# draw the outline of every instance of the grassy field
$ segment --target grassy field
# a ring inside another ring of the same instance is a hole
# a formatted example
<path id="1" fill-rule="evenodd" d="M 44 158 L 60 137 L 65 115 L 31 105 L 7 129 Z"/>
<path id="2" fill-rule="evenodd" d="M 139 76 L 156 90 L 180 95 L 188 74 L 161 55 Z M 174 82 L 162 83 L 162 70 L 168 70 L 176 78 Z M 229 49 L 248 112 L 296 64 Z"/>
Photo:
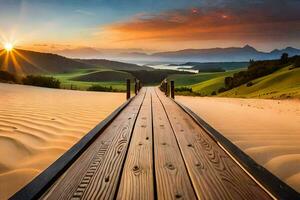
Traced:
<path id="1" fill-rule="evenodd" d="M 222 93 L 218 93 L 218 90 L 224 86 L 224 81 L 225 77 L 231 76 L 235 73 L 246 69 L 244 68 L 230 71 L 209 73 L 187 74 L 177 74 L 168 76 L 168 80 L 175 80 L 175 88 L 181 88 L 183 87 L 192 88 L 193 92 L 183 91 L 176 93 L 183 95 L 191 95 L 212 96 L 214 91 L 219 97 L 259 98 L 300 98 L 300 68 L 296 68 L 291 70 L 291 66 L 288 66 L 268 75 L 251 81 L 254 85 L 247 87 L 245 84 Z M 82 69 L 67 73 L 55 74 L 50 75 L 61 81 L 61 87 L 67 89 L 88 90 L 86 89 L 93 85 L 100 85 L 104 87 L 111 87 L 115 89 L 125 91 L 126 87 L 125 82 L 125 78 L 134 78 L 131 74 L 126 72 L 95 68 L 96 69 Z"/>
<path id="2" fill-rule="evenodd" d="M 121 74 L 123 78 L 123 72 L 116 71 L 110 70 L 110 75 L 114 76 L 116 81 L 86 81 L 80 81 L 80 78 L 89 76 L 90 75 L 96 73 L 101 79 L 101 73 L 102 71 L 105 76 L 105 73 L 106 75 L 108 70 L 96 68 L 97 69 L 82 69 L 74 71 L 69 73 L 53 74 L 49 75 L 61 81 L 61 87 L 67 89 L 85 90 L 91 86 L 94 85 L 100 85 L 106 87 L 112 87 L 112 88 L 125 91 L 126 87 L 125 82 L 125 78 L 123 82 L 118 78 Z"/>
<path id="3" fill-rule="evenodd" d="M 185 92 L 179 92 L 176 94 L 185 95 L 192 95 L 211 96 L 214 91 L 217 93 L 217 96 L 224 97 L 251 98 L 277 99 L 290 98 L 300 98 L 300 68 L 295 68 L 291 70 L 291 66 L 288 66 L 273 73 L 251 81 L 253 85 L 247 88 L 246 84 L 240 86 L 232 89 L 223 93 L 218 93 L 218 89 L 224 86 L 224 77 L 231 76 L 235 73 L 245 69 L 242 69 L 231 71 L 215 73 L 201 73 L 193 75 L 173 75 L 169 77 L 169 80 L 174 80 L 176 88 L 185 87 L 192 88 L 193 93 Z"/>
<path id="4" fill-rule="evenodd" d="M 252 81 L 253 85 L 248 88 L 245 84 L 236 88 L 220 94 L 217 96 L 228 97 L 254 98 L 273 98 L 277 99 L 284 98 L 300 98 L 300 68 L 297 68 L 290 70 L 290 65 L 269 75 L 256 79 Z"/>
<path id="5" fill-rule="evenodd" d="M 90 86 L 95 85 L 100 85 L 104 87 L 112 87 L 113 89 L 125 91 L 126 87 L 126 79 L 131 79 L 132 83 L 134 78 L 141 80 L 143 85 L 157 85 L 166 77 L 170 74 L 175 74 L 173 73 L 187 75 L 191 73 L 171 70 L 157 70 L 147 71 L 143 70 L 137 71 L 120 71 L 108 69 L 92 68 L 87 69 L 81 69 L 71 72 L 55 74 L 51 74 L 49 75 L 61 81 L 61 88 L 69 89 L 82 90 L 87 90 Z"/>
<path id="6" fill-rule="evenodd" d="M 218 89 L 224 86 L 224 78 L 228 76 L 230 76 L 239 71 L 244 70 L 242 69 L 238 69 L 236 70 L 228 71 L 224 72 L 204 73 L 200 73 L 192 75 L 173 75 L 168 77 L 169 80 L 174 80 L 175 82 L 175 87 L 179 88 L 182 87 L 187 87 L 192 88 L 194 94 L 190 94 L 191 95 L 198 95 L 209 96 L 214 91 L 218 91 Z M 180 94 L 188 94 L 184 92 Z"/>

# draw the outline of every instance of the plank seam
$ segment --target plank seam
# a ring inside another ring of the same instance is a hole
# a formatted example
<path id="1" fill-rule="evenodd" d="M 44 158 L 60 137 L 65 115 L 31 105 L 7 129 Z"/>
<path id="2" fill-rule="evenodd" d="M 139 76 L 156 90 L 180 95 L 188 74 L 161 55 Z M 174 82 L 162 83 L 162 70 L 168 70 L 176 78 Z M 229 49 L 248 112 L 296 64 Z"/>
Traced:
<path id="1" fill-rule="evenodd" d="M 152 93 L 150 93 L 151 101 L 151 121 L 152 125 L 151 123 L 152 129 L 151 127 L 152 131 L 152 156 L 153 160 L 152 164 L 153 170 L 153 182 L 154 194 L 154 198 L 157 199 L 158 199 L 157 188 L 156 180 L 157 181 L 156 175 L 155 160 L 156 160 L 155 158 L 154 141 L 154 130 L 153 126 L 154 128 L 153 117 L 153 107 L 152 102 L 153 104 L 152 99 Z"/>
<path id="2" fill-rule="evenodd" d="M 124 156 L 124 158 L 122 162 L 122 166 L 120 171 L 119 173 L 120 177 L 119 175 L 116 185 L 117 183 L 116 190 L 114 195 L 114 199 L 117 199 L 117 197 L 121 182 L 123 172 L 127 157 L 128 153 L 131 143 L 131 141 L 134 129 L 135 129 L 136 122 L 140 113 L 141 108 L 144 102 L 146 94 L 147 94 L 147 89 L 149 88 L 146 88 L 145 95 L 144 93 L 143 99 L 139 107 L 139 109 L 136 115 L 134 122 L 132 126 L 132 128 L 130 132 L 130 135 L 127 147 L 126 152 Z"/>
<path id="3" fill-rule="evenodd" d="M 199 197 L 198 197 L 192 181 L 189 170 L 188 170 L 185 158 L 184 158 L 181 146 L 180 147 L 178 139 L 175 133 L 175 131 L 169 118 L 168 114 L 164 105 L 162 102 L 162 101 L 157 93 L 156 89 L 155 92 L 163 108 L 169 123 L 172 130 L 174 136 L 176 140 L 177 145 L 180 151 L 181 156 L 184 162 L 184 165 L 188 175 L 189 180 L 192 186 L 195 196 L 199 199 L 201 198 Z"/>

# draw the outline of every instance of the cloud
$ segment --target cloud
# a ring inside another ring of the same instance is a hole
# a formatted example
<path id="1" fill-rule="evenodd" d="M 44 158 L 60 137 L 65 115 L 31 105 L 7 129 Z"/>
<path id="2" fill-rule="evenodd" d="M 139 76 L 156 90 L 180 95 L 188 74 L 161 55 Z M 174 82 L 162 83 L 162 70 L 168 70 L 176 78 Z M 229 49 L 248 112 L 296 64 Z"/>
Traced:
<path id="1" fill-rule="evenodd" d="M 221 41 L 236 40 L 254 40 L 258 41 L 287 40 L 294 39 L 299 40 L 300 28 L 300 13 L 298 9 L 300 6 L 300 2 L 295 0 L 284 1 L 276 0 L 255 0 L 251 1 L 239 0 L 220 0 L 218 1 L 206 1 L 198 7 L 194 7 L 183 9 L 172 10 L 155 14 L 151 13 L 141 13 L 126 21 L 116 23 L 103 27 L 98 35 L 100 35 L 112 41 L 118 42 L 141 41 L 192 41 L 217 40 Z"/>
<path id="2" fill-rule="evenodd" d="M 33 44 L 33 46 L 40 47 L 48 47 L 50 45 L 46 44 Z"/>
<path id="3" fill-rule="evenodd" d="M 77 10 L 73 11 L 82 15 L 89 16 L 95 16 L 95 13 L 88 11 L 79 9 Z"/>
<path id="4" fill-rule="evenodd" d="M 67 44 L 48 43 L 35 43 L 31 45 L 23 45 L 18 47 L 27 49 L 36 50 L 45 51 L 52 50 L 59 50 L 68 48 L 72 47 L 75 48 L 75 46 Z"/>

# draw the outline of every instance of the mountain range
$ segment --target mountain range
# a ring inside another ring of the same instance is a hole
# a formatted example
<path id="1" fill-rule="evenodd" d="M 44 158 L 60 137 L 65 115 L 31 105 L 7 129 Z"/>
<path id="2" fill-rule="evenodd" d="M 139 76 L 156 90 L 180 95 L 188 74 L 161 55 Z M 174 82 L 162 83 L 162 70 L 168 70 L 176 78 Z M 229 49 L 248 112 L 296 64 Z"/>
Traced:
<path id="1" fill-rule="evenodd" d="M 61 73 L 70 72 L 79 69 L 95 68 L 117 70 L 124 70 L 128 71 L 141 70 L 153 70 L 152 68 L 135 64 L 125 63 L 129 61 L 133 63 L 144 63 L 156 61 L 157 62 L 181 63 L 188 62 L 226 62 L 249 61 L 250 59 L 259 60 L 278 59 L 284 53 L 288 53 L 289 56 L 300 55 L 300 49 L 289 47 L 280 50 L 276 49 L 270 52 L 261 52 L 248 45 L 242 47 L 221 48 L 203 49 L 188 49 L 177 51 L 162 52 L 150 54 L 148 54 L 141 52 L 127 52 L 127 50 L 117 50 L 117 54 L 113 54 L 114 50 L 102 50 L 102 52 L 110 52 L 111 59 L 124 61 L 122 62 L 103 59 L 100 57 L 109 55 L 100 53 L 98 58 L 98 51 L 91 48 L 84 49 L 85 54 L 80 54 L 81 50 L 80 49 L 68 50 L 69 57 L 73 54 L 78 56 L 82 55 L 95 57 L 95 59 L 80 59 L 68 58 L 63 56 L 51 53 L 44 53 L 18 49 L 16 49 L 12 52 L 6 52 L 3 49 L 0 54 L 0 70 L 8 71 L 13 73 L 30 74 L 55 73 Z M 59 52 L 64 55 L 63 51 Z"/>
<path id="2" fill-rule="evenodd" d="M 268 52 L 260 51 L 249 45 L 245 45 L 244 47 L 215 48 L 205 49 L 185 49 L 176 51 L 172 51 L 160 52 L 148 54 L 142 51 L 135 50 L 131 49 L 121 51 L 107 50 L 99 50 L 91 48 L 82 48 L 82 55 L 81 53 L 81 49 L 73 49 L 61 50 L 59 54 L 69 57 L 74 57 L 79 58 L 83 57 L 96 58 L 105 58 L 138 63 L 145 62 L 159 61 L 164 62 L 216 62 L 249 61 L 250 59 L 259 60 L 263 60 L 276 59 L 280 57 L 282 53 L 288 53 L 289 56 L 300 55 L 300 50 L 292 47 L 288 47 L 283 49 L 276 49 L 272 51 Z"/>
<path id="3" fill-rule="evenodd" d="M 44 53 L 19 49 L 15 49 L 11 52 L 7 52 L 6 50 L 0 50 L 0 70 L 10 72 L 16 74 L 39 74 L 60 73 L 64 73 L 69 72 L 80 69 L 87 69 L 96 68 L 100 69 L 123 70 L 129 71 L 138 70 L 152 70 L 152 68 L 144 66 L 140 66 L 135 64 L 126 63 L 101 59 L 72 59 L 62 56 L 56 54 L 48 53 Z"/>

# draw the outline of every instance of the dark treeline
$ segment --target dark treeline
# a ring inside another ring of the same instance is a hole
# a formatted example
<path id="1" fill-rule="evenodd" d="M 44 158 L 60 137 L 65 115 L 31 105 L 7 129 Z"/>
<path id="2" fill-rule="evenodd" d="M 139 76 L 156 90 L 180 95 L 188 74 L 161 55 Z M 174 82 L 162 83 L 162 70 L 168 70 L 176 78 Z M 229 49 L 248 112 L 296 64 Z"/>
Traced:
<path id="1" fill-rule="evenodd" d="M 248 66 L 249 64 L 249 62 L 207 62 L 203 63 L 199 62 L 185 62 L 187 63 L 179 64 L 171 64 L 168 66 L 192 66 L 192 69 L 197 70 L 205 71 L 206 70 L 215 69 L 213 68 L 217 69 L 232 70 L 240 68 L 244 68 Z"/>
<path id="2" fill-rule="evenodd" d="M 223 92 L 247 83 L 247 87 L 251 87 L 253 84 L 251 81 L 258 78 L 268 75 L 274 72 L 287 66 L 293 66 L 293 67 L 289 69 L 300 67 L 300 56 L 295 56 L 290 58 L 289 59 L 288 54 L 284 53 L 279 60 L 275 60 L 255 61 L 251 60 L 247 70 L 245 71 L 241 71 L 237 73 L 234 74 L 233 77 L 226 77 L 225 80 L 225 89 L 224 87 L 219 89 L 219 92 Z"/>
<path id="3" fill-rule="evenodd" d="M 193 92 L 192 88 L 186 87 L 177 87 L 173 90 L 176 92 L 180 92 L 178 93 L 183 92 L 188 92 L 192 93 Z"/>
<path id="4" fill-rule="evenodd" d="M 52 77 L 39 76 L 29 75 L 22 79 L 22 83 L 25 85 L 29 85 L 36 86 L 52 88 L 60 88 L 60 81 Z"/>
<path id="5" fill-rule="evenodd" d="M 119 90 L 119 89 L 112 88 L 112 86 L 108 87 L 103 86 L 99 85 L 94 85 L 90 86 L 87 90 L 88 91 L 94 91 L 109 92 L 123 92 L 123 90 Z"/>
<path id="6" fill-rule="evenodd" d="M 200 69 L 198 71 L 199 73 L 208 72 L 225 72 L 226 70 L 222 68 L 218 68 L 216 67 L 214 68 Z"/>
<path id="7" fill-rule="evenodd" d="M 170 75 L 175 74 L 192 74 L 189 72 L 180 71 L 170 70 L 154 70 L 152 71 L 141 70 L 137 71 L 125 71 L 132 74 L 133 76 L 142 81 L 143 85 L 151 85 L 158 84 L 161 82 Z"/>
<path id="8" fill-rule="evenodd" d="M 9 83 L 16 83 L 17 81 L 16 75 L 15 77 L 13 74 L 12 74 L 6 71 L 0 71 L 0 82 Z"/>
<path id="9" fill-rule="evenodd" d="M 60 81 L 52 77 L 41 76 L 29 75 L 22 78 L 23 77 L 19 77 L 14 74 L 10 73 L 6 71 L 0 71 L 0 82 L 10 83 L 14 83 L 28 85 L 44 87 L 53 88 L 60 88 Z"/>

